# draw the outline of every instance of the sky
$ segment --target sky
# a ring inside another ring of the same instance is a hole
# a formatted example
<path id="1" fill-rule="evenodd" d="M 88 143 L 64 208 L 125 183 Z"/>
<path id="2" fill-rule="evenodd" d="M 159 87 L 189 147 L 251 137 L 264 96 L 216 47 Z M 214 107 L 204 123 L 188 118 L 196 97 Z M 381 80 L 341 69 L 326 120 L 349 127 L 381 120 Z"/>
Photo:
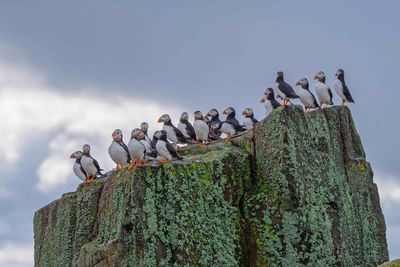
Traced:
<path id="1" fill-rule="evenodd" d="M 325 72 L 328 84 L 332 86 L 337 68 L 344 68 L 346 75 L 346 81 L 356 103 L 350 107 L 369 160 L 372 164 L 386 222 L 390 259 L 400 258 L 400 168 L 398 152 L 400 148 L 400 130 L 397 101 L 400 96 L 398 65 L 400 61 L 399 1 L 236 1 L 232 0 L 208 1 L 134 1 L 122 0 L 106 1 L 2 0 L 0 4 L 0 177 L 0 266 L 17 267 L 33 266 L 33 239 L 32 220 L 34 211 L 59 197 L 65 192 L 74 191 L 80 181 L 73 176 L 70 154 L 86 143 L 91 143 L 93 155 L 106 170 L 114 166 L 107 153 L 112 131 L 116 128 L 122 128 L 126 141 L 131 129 L 148 120 L 152 132 L 160 127 L 156 122 L 157 117 L 168 112 L 176 122 L 181 112 L 234 106 L 239 112 L 248 106 L 253 107 L 257 118 L 262 119 L 265 111 L 259 101 L 266 87 L 273 86 L 277 70 L 283 70 L 287 81 L 293 85 L 298 78 L 307 77 L 311 82 L 313 74 L 321 70 Z M 333 102 L 341 103 L 336 94 Z"/>

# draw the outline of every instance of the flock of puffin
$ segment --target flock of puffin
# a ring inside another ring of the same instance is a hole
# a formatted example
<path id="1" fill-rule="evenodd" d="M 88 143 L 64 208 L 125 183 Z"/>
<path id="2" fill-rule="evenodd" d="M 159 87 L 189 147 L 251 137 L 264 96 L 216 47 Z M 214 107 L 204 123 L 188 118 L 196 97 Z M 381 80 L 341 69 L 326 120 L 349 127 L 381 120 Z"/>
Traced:
<path id="1" fill-rule="evenodd" d="M 156 160 L 163 163 L 182 158 L 177 151 L 179 148 L 178 144 L 197 144 L 203 148 L 211 141 L 221 139 L 222 134 L 227 135 L 223 140 L 228 141 L 239 132 L 245 131 L 253 128 L 254 123 L 258 122 L 254 117 L 253 109 L 249 108 L 243 109 L 243 125 L 236 118 L 235 108 L 227 107 L 222 114 L 227 116 L 224 121 L 219 120 L 219 112 L 215 109 L 211 109 L 203 116 L 202 111 L 195 111 L 193 126 L 189 121 L 189 115 L 186 111 L 182 113 L 178 127 L 174 126 L 169 115 L 165 114 L 158 119 L 158 123 L 163 123 L 163 129 L 155 132 L 152 139 L 148 135 L 148 123 L 143 122 L 140 127 L 132 130 L 130 140 L 127 145 L 123 141 L 123 135 L 121 129 L 116 129 L 112 134 L 113 140 L 108 149 L 109 154 L 119 170 L 126 166 L 131 170 L 136 166 L 140 166 L 149 160 Z M 291 99 L 299 99 L 304 106 L 305 112 L 309 112 L 312 109 L 323 108 L 333 105 L 332 98 L 332 92 L 325 82 L 325 73 L 319 70 L 312 79 L 317 80 L 315 90 L 319 103 L 309 89 L 309 83 L 307 79 L 303 78 L 297 81 L 295 85 L 301 87 L 297 93 L 289 84 L 285 82 L 283 72 L 279 71 L 277 74 L 275 90 L 271 88 L 267 88 L 261 100 L 265 107 L 267 117 L 273 109 L 286 106 Z M 75 160 L 73 167 L 74 174 L 86 183 L 90 183 L 96 178 L 104 177 L 98 162 L 91 156 L 89 144 L 84 144 L 82 151 L 77 151 L 71 154 L 70 158 Z M 337 69 L 334 89 L 342 100 L 341 108 L 346 102 L 355 103 L 345 82 L 343 69 Z M 276 98 L 283 99 L 282 105 L 278 102 Z"/>

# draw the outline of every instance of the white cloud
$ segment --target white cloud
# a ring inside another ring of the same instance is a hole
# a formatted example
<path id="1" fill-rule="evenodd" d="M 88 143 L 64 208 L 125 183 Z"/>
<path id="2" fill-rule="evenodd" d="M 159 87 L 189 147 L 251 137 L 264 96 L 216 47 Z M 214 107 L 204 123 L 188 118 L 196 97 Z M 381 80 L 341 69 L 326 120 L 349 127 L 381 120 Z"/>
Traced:
<path id="1" fill-rule="evenodd" d="M 28 266 L 32 266 L 34 261 L 33 248 L 32 250 L 33 245 L 31 244 L 26 244 L 6 243 L 5 245 L 1 246 L 0 247 L 0 266 Z"/>
<path id="2" fill-rule="evenodd" d="M 0 159 L 8 164 L 14 164 L 20 159 L 23 149 L 28 147 L 36 140 L 48 139 L 48 146 L 42 149 L 50 152 L 37 169 L 39 180 L 37 184 L 37 189 L 42 192 L 49 192 L 55 188 L 64 185 L 72 175 L 72 161 L 68 158 L 72 152 L 81 149 L 84 143 L 91 143 L 93 155 L 100 163 L 104 169 L 110 169 L 113 165 L 106 151 L 111 140 L 111 132 L 117 128 L 123 129 L 125 140 L 129 140 L 130 132 L 133 128 L 138 127 L 142 121 L 148 121 L 151 130 L 157 129 L 161 126 L 156 124 L 157 117 L 164 113 L 169 113 L 175 119 L 181 114 L 179 108 L 162 106 L 159 102 L 148 99 L 138 99 L 134 97 L 134 88 L 130 96 L 126 96 L 114 94 L 107 94 L 95 95 L 94 90 L 88 90 L 80 93 L 68 94 L 47 87 L 38 74 L 35 79 L 25 70 L 14 69 L 8 66 L 4 67 L 0 62 L 0 90 L 0 119 L 2 131 L 0 141 Z M 19 82 L 14 82 L 15 78 Z"/>
<path id="3" fill-rule="evenodd" d="M 385 203 L 395 203 L 400 204 L 400 177 L 390 174 L 386 174 L 378 172 L 376 172 L 374 176 L 375 183 L 378 185 L 378 188 L 381 201 Z"/>

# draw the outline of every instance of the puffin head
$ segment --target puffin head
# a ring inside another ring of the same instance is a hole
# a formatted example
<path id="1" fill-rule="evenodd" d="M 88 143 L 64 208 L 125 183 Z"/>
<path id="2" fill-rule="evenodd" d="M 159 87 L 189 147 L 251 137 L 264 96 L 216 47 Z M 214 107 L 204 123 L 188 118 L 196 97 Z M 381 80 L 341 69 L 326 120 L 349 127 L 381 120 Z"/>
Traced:
<path id="1" fill-rule="evenodd" d="M 184 112 L 181 114 L 180 121 L 185 122 L 189 120 L 189 116 L 188 112 Z"/>
<path id="2" fill-rule="evenodd" d="M 171 121 L 170 116 L 168 114 L 164 114 L 158 119 L 158 123 Z"/>
<path id="3" fill-rule="evenodd" d="M 153 140 L 157 140 L 160 139 L 161 135 L 162 135 L 161 130 L 156 131 L 153 135 Z"/>
<path id="4" fill-rule="evenodd" d="M 344 78 L 344 70 L 342 69 L 337 69 L 336 74 L 335 72 L 335 76 L 339 79 L 340 78 Z"/>
<path id="5" fill-rule="evenodd" d="M 132 130 L 131 134 L 131 138 L 135 138 L 135 139 L 139 140 L 139 136 L 140 132 L 143 132 L 138 128 L 136 128 Z"/>
<path id="6" fill-rule="evenodd" d="M 117 129 L 113 131 L 112 136 L 113 140 L 117 142 L 121 142 L 123 137 L 122 131 L 119 129 Z"/>
<path id="7" fill-rule="evenodd" d="M 314 75 L 313 80 L 318 80 L 322 82 L 325 82 L 325 75 L 323 71 L 319 71 Z"/>
<path id="8" fill-rule="evenodd" d="M 253 109 L 249 107 L 248 107 L 244 109 L 242 113 L 243 116 L 248 117 L 252 116 L 253 114 Z"/>
<path id="9" fill-rule="evenodd" d="M 194 114 L 194 119 L 197 120 L 203 120 L 203 116 L 201 112 L 202 111 L 195 111 Z"/>
<path id="10" fill-rule="evenodd" d="M 149 126 L 147 122 L 142 122 L 140 126 L 140 129 L 145 133 L 147 133 Z"/>
<path id="11" fill-rule="evenodd" d="M 217 110 L 215 109 L 210 109 L 205 115 L 206 117 L 210 117 L 211 116 L 213 118 L 218 116 L 219 114 Z"/>
<path id="12" fill-rule="evenodd" d="M 80 159 L 83 155 L 84 154 L 80 151 L 77 151 L 73 152 L 70 156 L 71 159 Z"/>
<path id="13" fill-rule="evenodd" d="M 284 73 L 282 71 L 278 71 L 277 73 L 276 82 L 280 82 L 284 80 Z"/>
<path id="14" fill-rule="evenodd" d="M 309 83 L 307 79 L 306 78 L 302 78 L 296 82 L 296 86 L 300 86 L 304 89 L 307 89 L 308 91 L 309 87 Z"/>
<path id="15" fill-rule="evenodd" d="M 235 115 L 235 111 L 234 108 L 230 107 L 229 107 L 227 108 L 223 111 L 224 116 L 225 115 L 229 115 L 228 116 L 232 114 Z"/>
<path id="16" fill-rule="evenodd" d="M 211 130 L 215 131 L 216 130 L 220 128 L 220 123 L 219 122 L 215 122 L 211 124 Z"/>
<path id="17" fill-rule="evenodd" d="M 83 154 L 88 155 L 90 155 L 91 148 L 89 144 L 85 144 L 84 146 L 83 144 L 83 150 L 82 148 Z"/>
<path id="18" fill-rule="evenodd" d="M 263 97 L 262 97 L 260 102 L 263 103 L 265 103 L 267 99 L 268 100 L 274 99 L 274 90 L 270 87 L 269 87 L 265 90 L 264 95 Z"/>

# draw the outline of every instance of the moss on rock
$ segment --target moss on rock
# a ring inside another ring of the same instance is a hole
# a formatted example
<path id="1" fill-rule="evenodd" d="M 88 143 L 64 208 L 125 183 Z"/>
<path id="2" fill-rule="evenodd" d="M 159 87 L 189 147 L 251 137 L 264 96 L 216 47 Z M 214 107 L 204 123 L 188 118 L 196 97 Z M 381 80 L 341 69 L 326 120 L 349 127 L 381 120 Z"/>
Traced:
<path id="1" fill-rule="evenodd" d="M 218 141 L 202 149 L 195 145 L 182 149 L 184 160 L 161 165 L 151 162 L 131 173 L 125 169 L 91 185 L 81 185 L 76 192 L 66 194 L 36 212 L 34 219 L 35 245 L 35 266 L 287 266 L 374 266 L 387 260 L 387 254 L 384 219 L 380 208 L 379 199 L 370 164 L 365 159 L 365 153 L 348 109 L 331 108 L 304 114 L 299 107 L 291 106 L 284 109 L 275 110 L 268 118 L 260 122 L 253 131 L 249 131 L 229 143 Z"/>

